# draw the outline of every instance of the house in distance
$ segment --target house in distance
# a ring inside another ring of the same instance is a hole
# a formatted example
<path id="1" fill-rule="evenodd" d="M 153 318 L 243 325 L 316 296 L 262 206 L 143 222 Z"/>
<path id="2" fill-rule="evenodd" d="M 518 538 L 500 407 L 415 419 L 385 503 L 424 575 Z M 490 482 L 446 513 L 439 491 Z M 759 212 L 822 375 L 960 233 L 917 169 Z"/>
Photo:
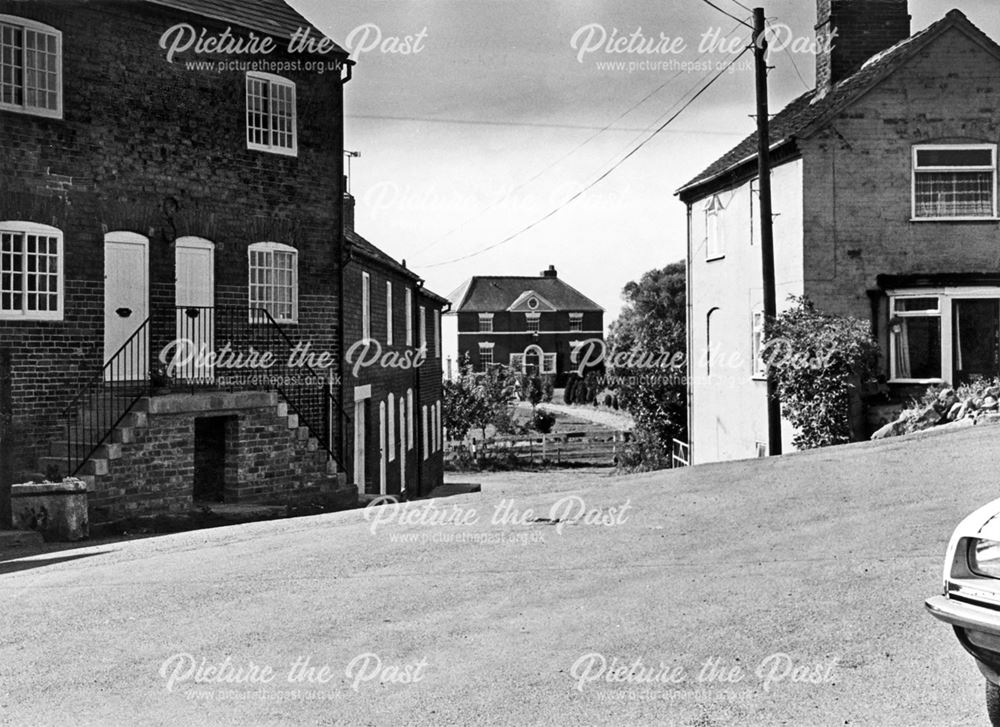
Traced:
<path id="1" fill-rule="evenodd" d="M 603 339 L 603 308 L 558 277 L 557 269 L 551 265 L 537 276 L 473 276 L 450 295 L 452 310 L 457 319 L 458 354 L 460 362 L 466 355 L 475 370 L 482 371 L 494 364 L 504 364 L 519 372 L 555 376 L 555 386 L 563 386 L 570 372 L 576 369 L 572 356 L 576 344 L 589 339 Z"/>

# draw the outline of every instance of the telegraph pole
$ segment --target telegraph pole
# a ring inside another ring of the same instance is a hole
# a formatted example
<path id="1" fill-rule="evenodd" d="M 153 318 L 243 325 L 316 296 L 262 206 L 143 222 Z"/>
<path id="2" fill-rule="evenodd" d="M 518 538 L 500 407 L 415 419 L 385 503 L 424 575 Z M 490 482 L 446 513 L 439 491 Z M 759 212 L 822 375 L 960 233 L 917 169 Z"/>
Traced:
<path id="1" fill-rule="evenodd" d="M 774 255 L 773 220 L 771 188 L 770 140 L 769 127 L 767 47 L 764 8 L 755 8 L 753 12 L 754 24 L 754 45 L 757 111 L 758 161 L 758 174 L 761 232 L 761 244 L 765 327 L 776 318 L 776 293 Z M 777 396 L 777 388 L 773 373 L 768 366 L 767 372 L 768 455 L 773 456 L 782 454 L 780 402 Z"/>

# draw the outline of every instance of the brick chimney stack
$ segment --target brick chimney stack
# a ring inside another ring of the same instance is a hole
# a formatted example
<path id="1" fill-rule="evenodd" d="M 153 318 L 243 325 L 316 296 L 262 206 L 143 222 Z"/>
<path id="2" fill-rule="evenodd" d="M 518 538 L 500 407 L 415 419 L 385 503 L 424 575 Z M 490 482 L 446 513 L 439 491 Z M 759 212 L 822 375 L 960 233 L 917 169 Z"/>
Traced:
<path id="1" fill-rule="evenodd" d="M 835 84 L 859 70 L 868 59 L 910 36 L 910 17 L 908 9 L 908 0 L 817 0 L 817 18 L 816 33 L 820 48 L 817 54 L 816 77 L 817 94 L 823 96 Z"/>
<path id="2" fill-rule="evenodd" d="M 550 265 L 548 269 L 541 272 L 541 277 L 552 278 L 557 278 L 557 271 L 554 265 Z"/>
<path id="3" fill-rule="evenodd" d="M 344 177 L 343 212 L 343 225 L 345 230 L 354 231 L 355 217 L 355 199 L 351 193 L 347 191 L 347 176 Z"/>

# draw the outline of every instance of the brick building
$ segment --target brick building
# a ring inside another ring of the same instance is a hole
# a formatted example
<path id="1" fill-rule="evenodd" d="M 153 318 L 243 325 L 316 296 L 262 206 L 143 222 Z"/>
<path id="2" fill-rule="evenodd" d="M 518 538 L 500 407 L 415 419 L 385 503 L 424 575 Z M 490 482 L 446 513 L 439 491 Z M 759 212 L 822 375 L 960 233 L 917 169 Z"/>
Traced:
<path id="1" fill-rule="evenodd" d="M 358 234 L 354 227 L 354 197 L 345 194 L 345 231 L 348 259 L 344 267 L 345 313 L 345 344 L 344 397 L 351 418 L 349 435 L 352 447 L 347 464 L 361 494 L 425 495 L 443 482 L 442 373 L 441 315 L 449 301 L 423 287 L 423 279 Z"/>
<path id="2" fill-rule="evenodd" d="M 11 381 L 11 441 L 2 454 L 6 467 L 56 476 L 75 471 L 89 483 L 91 518 L 95 523 L 146 512 L 187 509 L 196 500 L 243 502 L 280 500 L 343 489 L 352 481 L 350 409 L 342 358 L 351 293 L 340 283 L 349 246 L 343 231 L 343 96 L 353 63 L 344 51 L 280 0 L 0 1 L 0 361 L 9 362 L 0 377 Z M 309 34 L 310 47 L 290 48 L 296 32 Z"/>
<path id="3" fill-rule="evenodd" d="M 836 39 L 817 55 L 817 88 L 792 101 L 772 121 L 775 262 L 779 311 L 791 295 L 807 296 L 823 311 L 869 319 L 881 345 L 884 377 L 896 391 L 939 382 L 957 383 L 1000 374 L 1000 240 L 997 203 L 997 145 L 1000 140 L 1000 111 L 992 99 L 1000 88 L 1000 48 L 957 10 L 911 37 L 907 0 L 818 0 L 818 33 Z M 694 463 L 751 457 L 767 451 L 766 386 L 760 349 L 763 301 L 756 184 L 756 136 L 750 136 L 677 192 L 689 211 L 689 426 Z M 790 450 L 791 427 L 785 421 L 782 436 Z"/>
<path id="4" fill-rule="evenodd" d="M 472 366 L 479 371 L 492 364 L 510 365 L 514 370 L 556 376 L 556 386 L 562 386 L 570 372 L 577 367 L 571 359 L 575 343 L 589 339 L 604 339 L 603 308 L 560 279 L 553 265 L 536 277 L 522 276 L 474 276 L 449 296 L 457 319 L 458 354 L 461 359 L 467 355 Z"/>

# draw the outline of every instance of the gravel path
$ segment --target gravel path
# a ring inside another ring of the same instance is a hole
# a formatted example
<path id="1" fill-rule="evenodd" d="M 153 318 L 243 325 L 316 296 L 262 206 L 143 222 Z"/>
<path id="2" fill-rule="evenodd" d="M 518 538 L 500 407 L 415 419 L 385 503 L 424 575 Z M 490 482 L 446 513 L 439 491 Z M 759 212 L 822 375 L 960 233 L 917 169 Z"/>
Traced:
<path id="1" fill-rule="evenodd" d="M 544 403 L 537 405 L 541 408 L 599 424 L 618 431 L 631 431 L 634 427 L 634 421 L 630 416 L 624 413 L 618 413 L 586 406 L 573 406 L 551 403 Z"/>

